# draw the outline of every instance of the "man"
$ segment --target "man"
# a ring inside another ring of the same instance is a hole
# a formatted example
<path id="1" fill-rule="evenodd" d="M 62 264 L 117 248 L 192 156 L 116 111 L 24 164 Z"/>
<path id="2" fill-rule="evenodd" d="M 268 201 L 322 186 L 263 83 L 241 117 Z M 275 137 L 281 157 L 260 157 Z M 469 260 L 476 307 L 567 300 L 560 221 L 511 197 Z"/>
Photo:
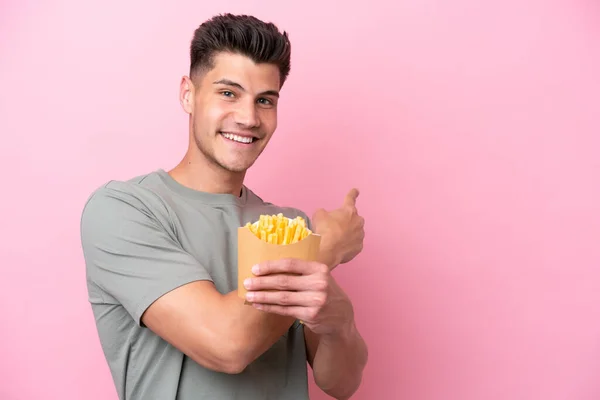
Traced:
<path id="1" fill-rule="evenodd" d="M 180 100 L 183 110 L 189 114 L 189 149 L 180 163 L 170 171 L 158 170 L 127 181 L 111 181 L 96 190 L 85 205 L 81 222 L 81 238 L 86 263 L 88 291 L 101 343 L 120 399 L 142 400 L 239 399 L 308 399 L 307 362 L 311 365 L 316 383 L 325 392 L 339 399 L 349 398 L 359 386 L 368 351 L 355 325 L 351 302 L 329 273 L 336 265 L 350 261 L 362 250 L 364 222 L 354 207 L 358 191 L 351 190 L 340 208 L 330 213 L 320 209 L 310 221 L 302 211 L 265 202 L 242 183 L 247 171 L 264 149 L 276 129 L 279 92 L 290 70 L 290 44 L 286 34 L 254 17 L 225 15 L 208 20 L 196 30 L 191 47 L 190 76 L 181 79 Z M 319 262 L 283 260 L 259 264 L 247 284 L 249 305 L 237 296 L 237 228 L 265 214 L 281 213 L 290 218 L 302 216 L 313 230 L 323 236 Z"/>

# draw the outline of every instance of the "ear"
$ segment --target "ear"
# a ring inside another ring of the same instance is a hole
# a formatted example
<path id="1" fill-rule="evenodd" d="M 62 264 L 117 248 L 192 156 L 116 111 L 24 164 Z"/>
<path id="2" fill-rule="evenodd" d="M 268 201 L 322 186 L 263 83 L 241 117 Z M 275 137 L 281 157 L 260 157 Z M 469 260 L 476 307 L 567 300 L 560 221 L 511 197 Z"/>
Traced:
<path id="1" fill-rule="evenodd" d="M 179 99 L 183 109 L 186 113 L 191 114 L 194 108 L 194 97 L 195 91 L 194 93 L 195 88 L 193 83 L 189 77 L 183 76 L 181 80 L 180 87 Z"/>

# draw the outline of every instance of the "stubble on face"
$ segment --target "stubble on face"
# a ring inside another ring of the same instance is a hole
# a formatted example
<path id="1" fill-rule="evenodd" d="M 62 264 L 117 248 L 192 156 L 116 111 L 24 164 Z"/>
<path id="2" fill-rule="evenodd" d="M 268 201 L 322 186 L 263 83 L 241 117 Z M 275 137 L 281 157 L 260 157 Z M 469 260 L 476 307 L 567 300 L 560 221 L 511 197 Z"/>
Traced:
<path id="1" fill-rule="evenodd" d="M 192 115 L 191 127 L 194 144 L 203 159 L 215 167 L 224 171 L 236 174 L 243 173 L 252 166 L 264 150 L 277 126 L 277 106 L 280 77 L 278 67 L 270 64 L 256 64 L 246 57 L 236 54 L 222 53 L 215 56 L 213 69 L 196 78 L 194 103 L 194 111 Z M 252 137 L 253 142 L 248 145 L 233 142 L 223 136 L 222 132 L 238 134 Z"/>

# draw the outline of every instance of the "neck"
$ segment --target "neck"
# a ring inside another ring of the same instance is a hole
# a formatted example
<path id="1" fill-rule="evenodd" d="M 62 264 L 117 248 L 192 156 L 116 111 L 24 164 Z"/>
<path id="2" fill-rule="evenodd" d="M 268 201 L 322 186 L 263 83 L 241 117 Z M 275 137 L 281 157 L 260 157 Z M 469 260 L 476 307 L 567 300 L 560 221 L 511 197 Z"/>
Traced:
<path id="1" fill-rule="evenodd" d="M 208 193 L 221 194 L 231 194 L 235 196 L 240 196 L 245 176 L 245 172 L 235 173 L 225 170 L 219 166 L 214 164 L 203 158 L 193 160 L 188 153 L 177 166 L 168 172 L 172 178 L 181 184 L 192 189 Z"/>

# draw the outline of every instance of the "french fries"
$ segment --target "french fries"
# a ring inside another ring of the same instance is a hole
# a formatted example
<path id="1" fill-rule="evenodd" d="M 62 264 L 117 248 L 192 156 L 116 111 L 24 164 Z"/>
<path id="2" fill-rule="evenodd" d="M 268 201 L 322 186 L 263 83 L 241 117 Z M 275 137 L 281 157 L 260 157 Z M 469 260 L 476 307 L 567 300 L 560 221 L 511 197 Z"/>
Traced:
<path id="1" fill-rule="evenodd" d="M 256 237 L 268 243 L 281 245 L 285 245 L 295 243 L 305 238 L 313 232 L 307 228 L 306 220 L 300 216 L 293 219 L 287 218 L 281 213 L 274 215 L 260 215 L 259 220 L 252 224 L 249 222 L 245 225 Z"/>

